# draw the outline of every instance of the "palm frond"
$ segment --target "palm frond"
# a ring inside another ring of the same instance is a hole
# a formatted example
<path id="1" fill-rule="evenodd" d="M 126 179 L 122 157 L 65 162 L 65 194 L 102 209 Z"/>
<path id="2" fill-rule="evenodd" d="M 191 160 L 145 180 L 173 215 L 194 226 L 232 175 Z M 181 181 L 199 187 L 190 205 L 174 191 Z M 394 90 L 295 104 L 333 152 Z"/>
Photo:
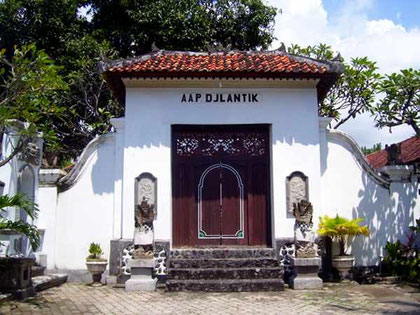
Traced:
<path id="1" fill-rule="evenodd" d="M 6 208 L 13 207 L 18 207 L 24 211 L 31 219 L 35 219 L 37 216 L 38 208 L 37 204 L 34 203 L 28 200 L 26 196 L 22 194 L 17 194 L 13 196 L 6 195 L 0 196 L 0 211 L 1 211 L 5 212 Z"/>

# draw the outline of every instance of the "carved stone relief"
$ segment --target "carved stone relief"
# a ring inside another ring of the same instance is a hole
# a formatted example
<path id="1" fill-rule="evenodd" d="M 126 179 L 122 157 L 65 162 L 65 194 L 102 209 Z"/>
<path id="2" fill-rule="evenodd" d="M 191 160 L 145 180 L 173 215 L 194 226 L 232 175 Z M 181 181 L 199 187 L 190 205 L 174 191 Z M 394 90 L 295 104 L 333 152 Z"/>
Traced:
<path id="1" fill-rule="evenodd" d="M 292 172 L 286 179 L 287 193 L 287 212 L 289 215 L 293 215 L 293 205 L 298 203 L 303 200 L 309 200 L 308 187 L 308 177 L 301 172 Z"/>
<path id="2" fill-rule="evenodd" d="M 135 216 L 134 246 L 133 255 L 133 259 L 143 259 L 148 258 L 152 259 L 154 255 L 153 249 L 154 241 L 154 236 L 153 221 L 155 217 L 156 209 L 156 178 L 149 173 L 143 173 L 138 177 L 136 178 L 135 193 L 136 193 Z"/>
<path id="3" fill-rule="evenodd" d="M 135 179 L 135 190 L 136 198 L 135 202 L 136 206 L 141 205 L 144 199 L 147 203 L 153 207 L 154 211 L 154 216 L 157 217 L 157 180 L 152 174 L 148 173 L 143 173 Z"/>
<path id="4" fill-rule="evenodd" d="M 33 165 L 39 165 L 41 161 L 41 150 L 37 144 L 32 142 L 29 142 L 21 153 L 20 152 L 18 158 L 21 160 L 25 161 Z"/>
<path id="5" fill-rule="evenodd" d="M 315 244 L 315 240 L 316 236 L 313 227 L 312 219 L 313 215 L 313 209 L 311 203 L 305 200 L 302 200 L 298 203 L 294 203 L 294 209 L 293 213 L 296 219 L 294 228 L 295 240 L 296 258 L 309 258 L 316 257 L 317 251 Z"/>

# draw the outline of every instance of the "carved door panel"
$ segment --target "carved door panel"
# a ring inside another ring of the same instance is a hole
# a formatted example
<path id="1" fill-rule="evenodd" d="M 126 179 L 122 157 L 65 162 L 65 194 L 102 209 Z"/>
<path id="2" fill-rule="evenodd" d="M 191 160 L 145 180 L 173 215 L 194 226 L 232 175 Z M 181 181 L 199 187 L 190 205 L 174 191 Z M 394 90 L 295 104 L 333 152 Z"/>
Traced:
<path id="1" fill-rule="evenodd" d="M 268 126 L 226 126 L 220 127 L 198 126 L 175 126 L 173 131 L 173 246 L 253 245 L 267 245 L 270 241 L 269 180 L 269 161 Z"/>
<path id="2" fill-rule="evenodd" d="M 197 205 L 198 203 L 198 245 L 203 245 L 210 244 L 217 245 L 232 244 L 239 245 L 247 243 L 246 237 L 245 212 L 245 199 L 243 176 L 239 171 L 232 166 L 221 162 L 211 165 L 205 169 L 198 180 Z M 217 239 L 217 242 L 212 241 Z"/>

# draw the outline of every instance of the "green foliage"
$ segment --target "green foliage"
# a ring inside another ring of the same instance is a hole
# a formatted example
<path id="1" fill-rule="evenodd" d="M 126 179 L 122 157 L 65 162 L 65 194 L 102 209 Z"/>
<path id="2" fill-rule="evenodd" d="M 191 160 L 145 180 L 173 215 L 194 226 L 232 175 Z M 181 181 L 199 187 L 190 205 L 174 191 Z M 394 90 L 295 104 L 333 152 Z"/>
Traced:
<path id="1" fill-rule="evenodd" d="M 276 10 L 260 0 L 130 0 L 119 1 L 99 0 L 58 0 L 52 1 L 30 0 L 2 0 L 0 4 L 0 49 L 5 49 L 4 58 L 10 61 L 13 55 L 14 47 L 36 43 L 37 47 L 44 50 L 60 68 L 60 73 L 69 87 L 61 93 L 55 104 L 65 109 L 66 120 L 57 118 L 49 122 L 56 143 L 61 146 L 49 145 L 44 152 L 44 163 L 55 168 L 60 159 L 69 159 L 77 157 L 89 141 L 97 135 L 108 132 L 111 127 L 109 118 L 123 115 L 123 110 L 111 97 L 110 91 L 98 70 L 98 62 L 104 58 L 125 58 L 151 51 L 154 45 L 163 49 L 186 50 L 206 50 L 210 47 L 216 48 L 227 47 L 234 49 L 251 50 L 268 47 L 273 39 L 273 27 Z M 81 8 L 90 8 L 91 21 L 78 13 Z M 10 69 L 5 68 L 4 76 L 10 76 Z"/>
<path id="2" fill-rule="evenodd" d="M 143 53 L 151 50 L 154 43 L 158 48 L 173 50 L 191 50 L 198 51 L 207 50 L 209 46 L 216 47 L 230 47 L 234 49 L 247 50 L 259 48 L 267 49 L 273 38 L 273 27 L 276 10 L 266 5 L 260 0 L 145 0 L 113 1 L 93 0 L 89 2 L 92 7 L 94 35 L 100 40 L 109 40 L 114 48 L 124 57 Z"/>
<path id="3" fill-rule="evenodd" d="M 419 250 L 413 247 L 414 242 L 411 236 L 407 244 L 403 244 L 398 240 L 395 242 L 387 242 L 385 247 L 386 251 L 386 255 L 383 260 L 384 267 L 390 271 L 392 275 L 397 276 L 401 276 L 415 282 L 420 283 L 420 263 Z"/>
<path id="4" fill-rule="evenodd" d="M 416 226 L 410 226 L 411 234 L 407 234 L 407 241 L 404 245 L 399 239 L 395 242 L 387 242 L 385 247 L 386 255 L 383 260 L 384 267 L 390 271 L 394 276 L 401 276 L 411 281 L 414 281 L 420 284 L 420 264 L 419 249 L 416 245 L 416 240 L 420 235 L 420 218 L 416 220 Z"/>
<path id="5" fill-rule="evenodd" d="M 9 197 L 11 196 L 6 195 L 0 196 L 0 233 L 7 231 L 11 231 L 25 235 L 28 239 L 34 251 L 37 249 L 40 243 L 40 234 L 38 230 L 34 225 L 27 223 L 22 220 L 14 221 L 7 219 L 4 215 L 9 207 L 17 207 L 24 211 L 33 221 L 37 216 L 38 209 L 37 205 L 27 200 L 26 196 L 19 194 Z"/>
<path id="6" fill-rule="evenodd" d="M 339 57 L 344 64 L 344 71 L 336 83 L 330 90 L 325 98 L 319 105 L 319 115 L 331 117 L 336 121 L 334 128 L 335 130 L 351 118 L 355 119 L 357 115 L 371 110 L 375 99 L 381 77 L 377 70 L 376 62 L 370 61 L 367 57 L 359 58 L 351 58 L 350 63 L 346 63 L 343 58 Z M 288 52 L 294 54 L 303 55 L 312 58 L 331 61 L 335 56 L 330 46 L 323 44 L 313 46 L 301 47 L 298 45 L 292 45 L 288 48 Z"/>
<path id="7" fill-rule="evenodd" d="M 416 225 L 414 226 L 409 226 L 409 229 L 413 231 L 412 232 L 416 234 L 416 235 L 420 235 L 420 218 L 418 219 L 416 219 Z"/>
<path id="8" fill-rule="evenodd" d="M 379 128 L 386 127 L 390 128 L 401 125 L 406 124 L 412 127 L 416 134 L 420 137 L 420 70 L 408 69 L 400 70 L 400 73 L 393 73 L 387 76 L 381 83 L 378 90 L 385 95 L 384 96 L 373 110 L 376 115 L 375 120 Z"/>
<path id="9" fill-rule="evenodd" d="M 316 59 L 323 60 L 333 60 L 334 58 L 334 53 L 331 48 L 331 46 L 321 43 L 318 45 L 310 46 L 310 45 L 306 47 L 302 47 L 296 44 L 291 44 L 291 46 L 287 48 L 288 53 L 289 53 L 297 55 L 301 55 Z"/>
<path id="10" fill-rule="evenodd" d="M 48 147 L 59 147 L 55 131 L 52 127 L 55 120 L 62 120 L 66 109 L 59 105 L 61 92 L 66 89 L 66 85 L 59 73 L 60 67 L 55 66 L 53 62 L 44 51 L 38 50 L 34 44 L 30 44 L 14 49 L 14 53 L 10 60 L 6 58 L 5 50 L 0 51 L 0 132 L 6 132 L 7 127 L 13 127 L 14 132 L 19 136 L 19 141 L 12 153 L 8 158 L 0 162 L 0 166 L 4 165 L 15 155 L 24 148 L 29 141 L 41 132 Z M 25 123 L 25 126 L 20 125 L 16 120 Z"/>
<path id="11" fill-rule="evenodd" d="M 364 220 L 361 218 L 351 219 L 351 220 L 341 217 L 337 215 L 335 218 L 331 218 L 327 215 L 320 218 L 320 221 L 318 230 L 318 234 L 322 236 L 326 236 L 331 238 L 339 243 L 340 251 L 340 256 L 345 255 L 345 246 L 348 241 L 349 237 L 353 237 L 361 235 L 369 236 L 370 232 L 366 226 L 360 226 L 360 222 Z"/>
<path id="12" fill-rule="evenodd" d="M 92 242 L 89 247 L 89 256 L 86 258 L 89 259 L 100 260 L 103 253 L 99 243 L 94 243 Z"/>
<path id="13" fill-rule="evenodd" d="M 376 143 L 378 144 L 374 144 L 371 148 L 369 148 L 362 146 L 361 149 L 364 155 L 366 155 L 379 151 L 383 150 L 382 149 L 382 144 L 380 143 Z"/>

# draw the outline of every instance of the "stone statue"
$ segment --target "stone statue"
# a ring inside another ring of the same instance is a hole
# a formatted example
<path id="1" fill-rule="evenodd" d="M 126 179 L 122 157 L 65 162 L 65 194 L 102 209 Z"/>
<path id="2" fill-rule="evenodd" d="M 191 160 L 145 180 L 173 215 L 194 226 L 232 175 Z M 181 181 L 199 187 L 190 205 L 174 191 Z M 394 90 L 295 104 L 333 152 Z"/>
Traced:
<path id="1" fill-rule="evenodd" d="M 148 225 L 151 229 L 153 225 L 154 215 L 154 205 L 149 205 L 149 204 L 145 197 L 143 197 L 143 199 L 139 206 L 137 205 L 135 213 L 135 227 L 139 227 L 143 225 Z"/>
<path id="2" fill-rule="evenodd" d="M 311 203 L 305 200 L 302 200 L 298 203 L 294 203 L 293 206 L 293 213 L 296 219 L 296 223 L 297 222 L 310 225 L 312 224 L 313 211 L 313 208 Z"/>
<path id="3" fill-rule="evenodd" d="M 315 234 L 313 230 L 313 225 L 312 221 L 313 213 L 313 208 L 311 203 L 305 200 L 302 200 L 298 203 L 293 203 L 293 213 L 296 219 L 294 228 L 295 234 L 296 258 L 307 258 L 316 257 Z"/>
<path id="4" fill-rule="evenodd" d="M 23 152 L 20 153 L 19 158 L 20 159 L 28 162 L 34 165 L 39 165 L 41 160 L 41 150 L 37 144 L 32 142 L 29 142 L 24 148 Z"/>
<path id="5" fill-rule="evenodd" d="M 142 259 L 153 258 L 154 252 L 153 248 L 154 238 L 153 226 L 154 214 L 154 205 L 149 204 L 144 196 L 142 202 L 136 206 L 135 215 L 134 249 L 133 259 Z"/>
<path id="6" fill-rule="evenodd" d="M 400 158 L 401 150 L 400 145 L 398 144 L 391 144 L 390 146 L 386 145 L 385 146 L 385 150 L 387 153 L 387 164 L 385 165 L 396 165 L 401 164 Z"/>

